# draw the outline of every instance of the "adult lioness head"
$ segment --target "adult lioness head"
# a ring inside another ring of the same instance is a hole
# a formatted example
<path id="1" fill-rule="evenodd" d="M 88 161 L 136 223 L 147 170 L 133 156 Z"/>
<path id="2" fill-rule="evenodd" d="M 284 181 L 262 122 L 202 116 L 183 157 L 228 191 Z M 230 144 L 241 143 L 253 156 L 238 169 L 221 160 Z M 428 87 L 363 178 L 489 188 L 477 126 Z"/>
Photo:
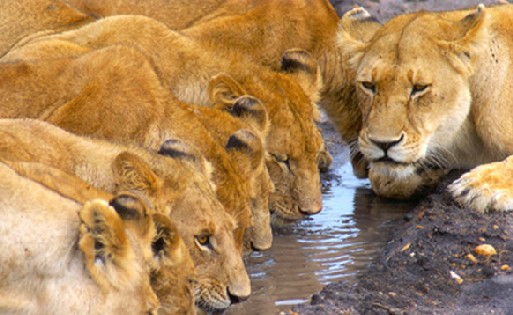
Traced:
<path id="1" fill-rule="evenodd" d="M 473 132 L 468 117 L 471 106 L 471 94 L 469 78 L 474 73 L 475 59 L 486 33 L 486 14 L 480 6 L 475 12 L 456 12 L 452 14 L 420 13 L 399 16 L 391 20 L 375 33 L 370 41 L 362 42 L 347 32 L 341 36 L 341 44 L 345 47 L 347 54 L 353 56 L 351 61 L 356 73 L 357 97 L 363 117 L 363 124 L 359 134 L 359 146 L 366 159 L 371 163 L 371 182 L 381 182 L 382 177 L 389 177 L 389 185 L 373 185 L 377 193 L 387 197 L 407 197 L 416 192 L 426 182 L 411 179 L 423 175 L 418 170 L 456 165 L 464 167 L 469 158 L 461 144 L 471 138 Z M 396 185 L 402 189 L 394 189 L 395 183 L 408 182 L 419 187 L 408 187 L 402 184 Z"/>
<path id="2" fill-rule="evenodd" d="M 294 49 L 284 53 L 282 63 L 282 73 L 274 73 L 266 77 L 266 73 L 261 73 L 262 78 L 266 81 L 265 85 L 249 77 L 239 76 L 236 82 L 229 74 L 219 74 L 212 78 L 209 87 L 209 93 L 211 100 L 217 108 L 231 109 L 238 97 L 246 94 L 257 95 L 265 106 L 269 116 L 270 124 L 266 144 L 266 149 L 268 153 L 267 166 L 270 176 L 275 188 L 269 198 L 269 207 L 276 222 L 283 220 L 297 220 L 302 218 L 306 215 L 318 213 L 322 207 L 322 203 L 320 187 L 319 160 L 323 146 L 321 135 L 315 123 L 319 116 L 317 104 L 321 82 L 318 64 L 309 54 L 301 50 Z"/>

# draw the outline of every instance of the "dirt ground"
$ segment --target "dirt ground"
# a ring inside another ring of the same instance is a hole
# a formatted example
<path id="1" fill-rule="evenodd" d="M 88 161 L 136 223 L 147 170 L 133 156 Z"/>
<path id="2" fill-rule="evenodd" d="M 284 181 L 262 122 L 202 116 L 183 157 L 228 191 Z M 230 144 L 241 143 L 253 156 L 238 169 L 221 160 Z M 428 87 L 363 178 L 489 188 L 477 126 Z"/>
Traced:
<path id="1" fill-rule="evenodd" d="M 319 293 L 314 295 L 310 303 L 297 306 L 290 313 L 303 315 L 334 314 L 463 314 L 475 315 L 488 314 L 513 315 L 513 215 L 501 213 L 482 214 L 458 207 L 446 191 L 445 187 L 462 173 L 454 171 L 440 184 L 435 192 L 424 198 L 414 210 L 396 223 L 387 244 L 378 258 L 355 281 L 329 284 Z M 473 6 L 479 3 L 494 3 L 498 1 L 445 1 L 437 0 L 415 1 L 371 1 L 332 1 L 339 15 L 355 5 L 362 5 L 383 22 L 398 14 L 422 9 L 443 10 Z M 491 244 L 498 253 L 490 257 L 479 256 L 474 252 L 476 245 Z M 327 138 L 328 147 L 332 150 L 339 150 L 330 135 L 333 131 L 326 122 L 322 128 Z"/>
<path id="2" fill-rule="evenodd" d="M 486 314 L 513 314 L 513 273 L 503 265 L 513 266 L 513 215 L 501 213 L 481 214 L 461 208 L 454 203 L 445 189 L 446 185 L 458 176 L 459 172 L 454 172 L 438 187 L 437 191 L 424 199 L 412 212 L 407 214 L 403 220 L 397 222 L 386 246 L 378 259 L 352 284 L 346 282 L 330 284 L 319 293 L 312 297 L 311 304 L 299 306 L 293 310 L 301 315 L 318 314 Z M 491 244 L 498 253 L 490 257 L 479 256 L 474 251 L 475 247 L 481 244 Z M 460 277 L 462 281 L 460 284 L 452 273 Z M 468 258 L 469 253 L 475 257 L 474 261 Z"/>

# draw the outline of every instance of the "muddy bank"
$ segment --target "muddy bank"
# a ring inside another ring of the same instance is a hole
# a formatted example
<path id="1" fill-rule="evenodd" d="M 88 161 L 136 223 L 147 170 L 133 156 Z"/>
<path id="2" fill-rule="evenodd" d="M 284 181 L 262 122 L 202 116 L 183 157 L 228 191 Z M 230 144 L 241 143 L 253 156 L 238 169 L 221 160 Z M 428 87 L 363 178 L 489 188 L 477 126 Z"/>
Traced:
<path id="1" fill-rule="evenodd" d="M 371 264 L 365 272 L 360 274 L 354 284 L 343 282 L 328 285 L 320 293 L 313 296 L 310 305 L 302 305 L 293 309 L 301 315 L 314 314 L 513 314 L 513 273 L 504 269 L 503 265 L 513 266 L 513 217 L 509 214 L 502 213 L 480 214 L 460 207 L 454 203 L 444 188 L 459 174 L 451 174 L 438 188 L 436 192 L 426 198 L 411 212 L 402 219 L 397 221 L 395 230 L 377 260 Z M 497 250 L 497 254 L 488 258 L 475 255 L 474 250 L 478 244 L 490 244 Z M 464 281 L 460 284 L 450 273 L 456 273 Z M 467 254 L 474 254 L 476 261 L 469 260 Z"/>

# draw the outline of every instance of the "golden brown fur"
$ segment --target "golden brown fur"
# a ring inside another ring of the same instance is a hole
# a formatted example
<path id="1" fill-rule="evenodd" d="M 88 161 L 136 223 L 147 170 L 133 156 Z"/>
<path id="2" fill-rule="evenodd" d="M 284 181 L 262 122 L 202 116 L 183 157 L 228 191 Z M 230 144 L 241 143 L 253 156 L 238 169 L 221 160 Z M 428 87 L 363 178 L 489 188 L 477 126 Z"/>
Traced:
<path id="1" fill-rule="evenodd" d="M 1 5 L 0 16 L 0 57 L 4 54 L 16 43 L 24 37 L 33 33 L 45 30 L 59 30 L 73 28 L 95 19 L 83 13 L 62 0 L 3 0 Z"/>
<path id="2" fill-rule="evenodd" d="M 108 194 L 91 190 L 89 186 L 75 177 L 66 178 L 61 172 L 58 179 L 53 179 L 57 192 L 21 175 L 4 163 L 0 163 L 1 183 L 1 215 L 0 229 L 2 233 L 1 256 L 0 311 L 4 314 L 51 314 L 62 313 L 85 314 L 127 314 L 156 313 L 158 302 L 149 282 L 149 274 L 152 257 L 151 252 L 152 241 L 156 235 L 151 216 L 143 201 L 132 195 L 120 194 L 111 200 L 123 199 L 132 203 L 124 210 L 139 214 L 138 219 L 126 220 L 103 199 L 95 199 L 82 203 L 66 195 L 74 189 L 82 191 L 82 197 L 91 198 L 103 197 Z M 16 165 L 17 170 L 33 171 L 32 165 Z M 91 221 L 91 215 L 97 219 Z"/>
<path id="3" fill-rule="evenodd" d="M 104 17 L 114 15 L 123 15 L 127 14 L 136 15 L 145 15 L 163 22 L 172 29 L 181 29 L 210 20 L 218 16 L 235 13 L 253 6 L 255 1 L 251 0 L 148 0 L 144 1 L 130 0 L 105 1 L 101 0 L 66 0 L 74 7 L 87 14 L 98 17 Z"/>
<path id="4" fill-rule="evenodd" d="M 378 176 L 389 176 L 400 185 L 417 176 L 417 169 L 432 165 L 444 168 L 469 168 L 485 163 L 502 160 L 513 153 L 513 142 L 510 119 L 513 108 L 510 95 L 513 70 L 509 65 L 512 59 L 509 52 L 513 46 L 511 38 L 513 7 L 507 5 L 484 9 L 481 5 L 478 9 L 439 13 L 419 13 L 399 16 L 389 21 L 367 43 L 345 34 L 341 39 L 349 54 L 353 55 L 352 63 L 357 72 L 358 98 L 364 119 L 359 138 L 360 148 L 371 164 L 371 169 Z M 452 193 L 462 204 L 479 211 L 500 210 L 511 210 L 513 197 L 511 186 L 511 157 L 505 161 L 481 166 L 463 176 L 450 187 Z M 392 189 L 385 189 L 384 196 L 398 194 Z M 386 151 L 389 161 L 382 161 Z M 408 191 L 415 191 L 414 185 Z"/>
<path id="5" fill-rule="evenodd" d="M 251 226 L 250 200 L 252 188 L 245 183 L 261 176 L 264 159 L 261 149 L 250 151 L 237 148 L 225 150 L 228 138 L 219 141 L 210 135 L 213 129 L 203 125 L 193 111 L 170 95 L 161 84 L 156 72 L 144 55 L 132 48 L 117 45 L 89 53 L 76 58 L 60 58 L 49 61 L 19 62 L 0 65 L 0 72 L 11 79 L 0 82 L 0 94 L 11 101 L 0 110 L 2 117 L 31 117 L 45 120 L 78 134 L 84 134 L 107 139 L 129 141 L 157 150 L 167 138 L 179 138 L 196 146 L 199 150 L 214 166 L 214 180 L 218 187 L 217 192 L 221 201 L 228 211 L 239 220 L 238 238 L 242 247 L 242 236 L 247 226 Z M 223 125 L 239 119 L 215 110 L 211 118 L 219 121 L 218 128 L 227 128 Z M 256 235 L 270 235 L 270 226 L 264 222 L 257 222 Z M 254 127 L 255 132 L 259 132 L 259 136 L 252 138 L 254 143 L 244 142 L 250 146 L 258 146 L 261 138 L 266 136 L 266 130 L 258 130 Z M 265 201 L 256 200 L 261 206 L 254 210 L 258 217 L 269 212 Z M 253 160 L 259 167 L 249 167 L 237 160 L 245 157 Z M 256 249 L 265 249 L 269 247 L 271 239 L 255 244 Z M 231 128 L 231 134 L 244 127 L 241 123 L 232 122 L 238 129 Z M 259 198 L 267 198 L 263 192 Z"/>
<path id="6" fill-rule="evenodd" d="M 337 37 L 341 28 L 350 28 L 354 35 L 365 39 L 370 37 L 380 24 L 369 16 L 364 17 L 365 27 L 348 27 L 347 20 L 353 19 L 349 13 L 340 20 L 328 0 L 288 0 L 282 1 L 260 0 L 254 2 L 252 7 L 246 9 L 242 3 L 240 10 L 194 26 L 182 32 L 200 42 L 203 48 L 223 54 L 230 52 L 244 52 L 244 58 L 258 64 L 263 64 L 277 70 L 281 67 L 279 61 L 284 51 L 294 48 L 299 48 L 308 52 L 319 61 L 323 82 L 320 103 L 341 134 L 343 139 L 352 145 L 351 150 L 353 167 L 356 175 L 360 177 L 366 176 L 365 164 L 358 151 L 356 142 L 361 119 L 361 115 L 354 100 L 354 74 L 347 62 L 347 58 L 337 43 Z M 321 166 L 325 168 L 330 161 L 329 155 Z"/>
<path id="7" fill-rule="evenodd" d="M 239 64 L 231 60 L 242 60 L 243 56 L 235 55 L 221 58 L 200 49 L 195 42 L 170 30 L 163 24 L 149 18 L 140 16 L 117 16 L 110 17 L 76 30 L 49 37 L 34 38 L 11 52 L 2 59 L 6 61 L 22 58 L 26 59 L 83 53 L 83 49 L 93 49 L 115 44 L 127 44 L 141 50 L 150 59 L 161 79 L 164 86 L 168 87 L 182 101 L 206 105 L 210 102 L 207 91 L 210 78 L 220 72 L 225 71 L 236 80 L 239 87 L 234 91 L 230 82 L 228 84 L 229 97 L 246 94 L 255 96 L 261 100 L 268 110 L 271 123 L 267 144 L 267 150 L 272 156 L 285 155 L 299 172 L 290 172 L 283 161 L 274 161 L 274 164 L 281 163 L 286 176 L 275 176 L 281 172 L 271 172 L 271 177 L 277 189 L 281 186 L 282 195 L 274 199 L 279 201 L 271 204 L 279 204 L 271 210 L 287 219 L 303 218 L 304 214 L 319 212 L 321 205 L 321 198 L 319 172 L 316 166 L 322 145 L 322 139 L 313 119 L 318 116 L 315 104 L 318 100 L 318 93 L 320 86 L 320 79 L 316 68 L 308 58 L 302 58 L 286 68 L 294 73 L 275 73 L 269 70 L 247 64 Z M 63 44 L 67 50 L 61 49 Z M 302 62 L 308 60 L 307 65 Z"/>
<path id="8" fill-rule="evenodd" d="M 269 125 L 267 111 L 261 102 L 256 98 L 242 95 L 231 102 L 229 111 L 222 111 L 211 108 L 189 105 L 187 109 L 193 111 L 197 120 L 211 131 L 212 137 L 219 143 L 226 146 L 228 153 L 238 166 L 240 174 L 246 180 L 249 187 L 253 219 L 253 225 L 246 231 L 245 248 L 262 250 L 270 248 L 272 244 L 272 232 L 270 222 L 270 215 L 268 202 L 269 194 L 274 188 L 265 163 L 267 157 L 266 146 L 263 142 L 267 136 Z M 253 133 L 243 129 L 248 127 Z M 249 155 L 246 151 L 251 151 Z"/>
<path id="9" fill-rule="evenodd" d="M 182 314 L 195 315 L 193 290 L 194 282 L 194 264 L 188 250 L 179 234 L 175 225 L 168 216 L 158 213 L 152 213 L 152 220 L 155 225 L 155 231 L 152 242 L 152 258 L 149 262 L 150 278 L 150 284 L 158 299 L 159 309 L 159 314 Z M 28 162 L 16 162 L 4 161 L 4 163 L 15 170 L 17 174 L 40 184 L 64 197 L 75 201 L 80 204 L 86 204 L 93 199 L 111 200 L 114 196 L 107 192 L 96 188 L 77 177 L 63 171 L 40 163 Z M 117 197 L 132 198 L 137 201 L 138 195 L 127 195 L 126 193 Z M 105 284 L 105 280 L 99 279 L 98 284 Z M 139 204 L 133 203 L 130 207 L 134 208 Z M 112 203 L 116 206 L 120 202 Z"/>
<path id="10" fill-rule="evenodd" d="M 177 225 L 178 231 L 189 251 L 195 265 L 198 284 L 195 290 L 220 291 L 224 298 L 222 302 L 195 300 L 199 304 L 203 304 L 207 307 L 221 306 L 226 307 L 230 305 L 229 293 L 244 297 L 249 295 L 249 280 L 237 249 L 233 235 L 236 226 L 234 221 L 224 210 L 215 195 L 204 160 L 194 151 L 183 150 L 174 143 L 166 143 L 166 151 L 161 156 L 138 148 L 112 144 L 108 142 L 78 137 L 41 121 L 29 120 L 4 119 L 0 121 L 1 145 L 0 158 L 4 160 L 41 162 L 78 176 L 100 188 L 110 191 L 120 190 L 139 191 L 151 200 L 157 212 L 169 215 Z M 170 155 L 170 149 L 174 150 L 174 159 Z M 208 254 L 215 249 L 216 255 Z M 203 243 L 198 243 L 200 237 Z"/>

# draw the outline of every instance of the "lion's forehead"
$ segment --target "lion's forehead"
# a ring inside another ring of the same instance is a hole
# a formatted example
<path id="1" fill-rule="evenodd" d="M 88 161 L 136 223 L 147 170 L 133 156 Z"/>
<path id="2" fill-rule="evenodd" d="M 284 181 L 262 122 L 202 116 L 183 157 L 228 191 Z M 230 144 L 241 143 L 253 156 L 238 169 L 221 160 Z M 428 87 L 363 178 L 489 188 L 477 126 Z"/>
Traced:
<path id="1" fill-rule="evenodd" d="M 400 87 L 402 86 L 409 87 L 413 84 L 432 84 L 434 79 L 436 78 L 432 64 L 426 64 L 425 59 L 413 56 L 400 62 L 377 55 L 378 56 L 369 56 L 368 60 L 364 60 L 358 70 L 357 81 L 363 82 L 364 81 L 376 82 L 380 84 L 380 88 L 393 87 Z M 433 63 L 433 58 L 428 59 Z"/>

